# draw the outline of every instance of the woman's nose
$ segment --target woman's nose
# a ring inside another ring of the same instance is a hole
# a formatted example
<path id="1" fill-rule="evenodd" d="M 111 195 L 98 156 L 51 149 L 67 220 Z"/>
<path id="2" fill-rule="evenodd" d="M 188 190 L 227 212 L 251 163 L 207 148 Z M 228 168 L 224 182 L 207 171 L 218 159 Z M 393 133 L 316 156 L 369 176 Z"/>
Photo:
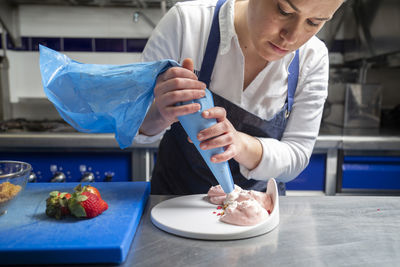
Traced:
<path id="1" fill-rule="evenodd" d="M 293 23 L 283 26 L 280 32 L 280 37 L 286 41 L 287 43 L 292 44 L 296 43 L 300 34 L 300 28 L 298 23 Z"/>

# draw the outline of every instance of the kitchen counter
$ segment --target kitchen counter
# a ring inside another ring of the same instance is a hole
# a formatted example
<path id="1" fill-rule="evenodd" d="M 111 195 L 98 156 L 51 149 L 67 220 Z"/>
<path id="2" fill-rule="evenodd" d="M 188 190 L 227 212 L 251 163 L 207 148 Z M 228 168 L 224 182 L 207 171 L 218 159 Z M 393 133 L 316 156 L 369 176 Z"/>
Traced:
<path id="1" fill-rule="evenodd" d="M 4 132 L 0 134 L 0 151 L 5 152 L 45 152 L 53 151 L 58 153 L 82 151 L 84 152 L 93 151 L 108 152 L 106 151 L 119 152 L 127 152 L 132 154 L 131 160 L 133 168 L 131 176 L 133 180 L 144 179 L 149 182 L 154 164 L 154 156 L 158 147 L 159 142 L 148 144 L 133 144 L 128 148 L 121 150 L 116 141 L 113 134 L 92 134 L 73 132 Z M 357 154 L 399 156 L 400 154 L 400 129 L 346 129 L 329 125 L 322 125 L 318 136 L 316 142 L 313 153 L 326 155 L 325 178 L 325 188 L 324 190 L 326 195 L 335 195 L 338 191 L 337 187 L 339 174 L 338 171 L 342 163 L 343 155 L 351 153 Z"/>
<path id="2" fill-rule="evenodd" d="M 189 239 L 172 235 L 158 229 L 151 223 L 150 216 L 151 208 L 160 202 L 171 197 L 151 195 L 133 242 L 127 260 L 120 266 L 275 266 L 397 266 L 400 261 L 400 198 L 396 197 L 327 196 L 305 197 L 280 197 L 280 225 L 271 232 L 261 236 L 242 240 L 228 241 L 208 241 Z"/>
<path id="3" fill-rule="evenodd" d="M 118 145 L 113 134 L 91 134 L 75 132 L 4 132 L 0 134 L 0 147 L 4 148 L 21 149 L 33 148 L 48 149 L 56 148 L 81 149 L 119 149 Z M 326 125 L 322 125 L 321 129 L 314 148 L 317 151 L 325 151 L 331 149 L 380 150 L 400 151 L 400 131 L 388 129 L 346 129 Z M 134 144 L 125 150 L 140 148 L 147 148 L 154 149 L 158 147 L 158 142 L 149 144 Z"/>

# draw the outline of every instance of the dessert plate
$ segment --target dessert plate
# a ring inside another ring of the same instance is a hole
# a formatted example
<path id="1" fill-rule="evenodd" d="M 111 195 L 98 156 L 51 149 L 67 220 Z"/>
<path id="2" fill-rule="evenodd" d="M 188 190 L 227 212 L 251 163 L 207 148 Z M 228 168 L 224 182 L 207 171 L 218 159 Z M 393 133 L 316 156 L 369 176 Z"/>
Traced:
<path id="1" fill-rule="evenodd" d="M 264 234 L 274 229 L 279 223 L 279 200 L 276 180 L 270 179 L 267 186 L 267 193 L 272 195 L 272 199 L 274 207 L 268 219 L 254 226 L 238 226 L 225 223 L 220 221 L 218 214 L 223 211 L 217 209 L 218 206 L 208 202 L 207 195 L 202 194 L 182 196 L 166 200 L 156 205 L 151 211 L 151 220 L 153 224 L 162 230 L 175 235 L 196 239 L 211 240 L 230 240 L 248 238 Z"/>

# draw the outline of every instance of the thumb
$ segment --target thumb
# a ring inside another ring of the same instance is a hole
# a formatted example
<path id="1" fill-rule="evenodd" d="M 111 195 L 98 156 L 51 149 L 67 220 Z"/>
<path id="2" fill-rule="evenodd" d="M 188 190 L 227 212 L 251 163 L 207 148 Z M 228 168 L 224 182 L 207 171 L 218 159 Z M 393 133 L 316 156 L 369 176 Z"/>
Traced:
<path id="1" fill-rule="evenodd" d="M 194 66 L 193 62 L 191 58 L 186 58 L 183 60 L 182 67 L 187 69 L 193 72 L 194 70 Z"/>

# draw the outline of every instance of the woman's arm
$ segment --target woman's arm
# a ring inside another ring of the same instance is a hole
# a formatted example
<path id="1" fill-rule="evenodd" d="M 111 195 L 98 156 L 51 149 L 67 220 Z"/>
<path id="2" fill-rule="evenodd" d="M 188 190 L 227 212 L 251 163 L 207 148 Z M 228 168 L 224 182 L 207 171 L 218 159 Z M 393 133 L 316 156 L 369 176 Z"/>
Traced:
<path id="1" fill-rule="evenodd" d="M 173 122 L 177 121 L 177 117 L 186 114 L 198 111 L 200 105 L 196 104 L 181 106 L 175 106 L 175 102 L 186 101 L 203 97 L 205 85 L 198 81 L 197 77 L 193 72 L 193 64 L 189 59 L 182 63 L 182 68 L 178 67 L 174 67 L 169 69 L 158 77 L 154 91 L 155 100 L 151 106 L 139 130 L 139 134 L 134 140 L 141 143 L 153 142 L 161 138 L 163 133 Z M 183 28 L 178 8 L 174 5 L 161 20 L 153 31 L 142 54 L 141 61 L 146 62 L 167 59 L 172 59 L 179 62 L 181 60 L 180 56 L 182 47 L 182 42 Z"/>
<path id="2" fill-rule="evenodd" d="M 329 65 L 328 52 L 325 46 L 321 41 L 314 39 L 312 45 L 300 51 L 300 69 L 298 85 L 296 92 L 292 111 L 289 118 L 281 140 L 269 138 L 258 138 L 262 144 L 263 152 L 262 158 L 258 166 L 253 169 L 248 169 L 244 166 L 240 166 L 242 174 L 248 178 L 252 178 L 262 180 L 274 177 L 283 182 L 287 182 L 298 176 L 308 164 L 318 135 L 325 101 L 327 94 Z"/>
<path id="3" fill-rule="evenodd" d="M 182 67 L 174 67 L 169 69 L 158 77 L 154 92 L 155 99 L 146 116 L 139 130 L 140 133 L 148 136 L 155 135 L 159 133 L 168 127 L 174 122 L 178 121 L 178 117 L 188 114 L 196 112 L 201 108 L 200 104 L 195 103 L 184 105 L 175 105 L 179 102 L 189 101 L 201 98 L 205 96 L 205 91 L 206 85 L 202 82 L 198 81 L 197 77 L 193 71 L 193 63 L 191 59 L 185 59 L 182 64 Z"/>
<path id="4" fill-rule="evenodd" d="M 225 152 L 214 156 L 211 160 L 215 162 L 225 161 L 234 158 L 240 165 L 241 173 L 248 178 L 263 180 L 274 177 L 281 181 L 286 182 L 296 177 L 308 164 L 319 130 L 324 103 L 327 95 L 328 75 L 329 62 L 326 48 L 322 44 L 300 55 L 306 58 L 301 59 L 300 73 L 293 108 L 281 140 L 270 138 L 253 137 L 241 132 L 236 131 L 226 117 L 225 110 L 218 107 L 208 110 L 209 114 L 203 113 L 204 118 L 217 118 L 217 124 L 200 132 L 198 138 L 202 140 L 201 147 L 208 149 L 216 147 L 225 147 Z"/>

